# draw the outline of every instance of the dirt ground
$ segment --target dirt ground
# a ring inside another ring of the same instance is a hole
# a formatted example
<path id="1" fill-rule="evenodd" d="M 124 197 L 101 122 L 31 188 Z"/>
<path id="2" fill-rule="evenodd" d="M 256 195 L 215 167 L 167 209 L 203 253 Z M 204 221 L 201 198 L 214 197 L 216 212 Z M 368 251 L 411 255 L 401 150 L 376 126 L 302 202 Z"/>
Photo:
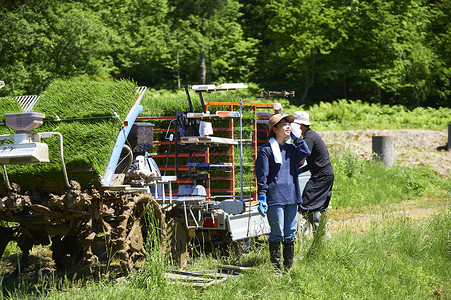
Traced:
<path id="1" fill-rule="evenodd" d="M 338 131 L 322 131 L 317 133 L 322 137 L 329 149 L 332 155 L 337 153 L 348 152 L 353 153 L 358 159 L 368 161 L 372 159 L 372 136 L 393 136 L 394 140 L 394 165 L 398 165 L 412 167 L 429 167 L 439 176 L 446 179 L 451 178 L 451 151 L 442 150 L 448 141 L 448 130 L 403 129 L 398 130 L 360 130 Z M 416 220 L 422 220 L 436 213 L 445 206 L 449 205 L 448 201 L 432 201 L 426 198 L 418 201 L 408 201 L 398 204 L 391 205 L 386 212 L 363 213 L 356 211 L 350 208 L 346 211 L 341 211 L 329 210 L 329 225 L 332 230 L 338 230 L 350 227 L 362 232 L 373 222 L 379 218 L 389 215 L 403 215 Z"/>
<path id="2" fill-rule="evenodd" d="M 451 178 L 451 151 L 437 150 L 437 148 L 446 146 L 448 139 L 448 133 L 446 129 L 442 130 L 408 129 L 401 129 L 397 130 L 360 130 L 338 131 L 322 131 L 318 133 L 324 140 L 330 150 L 331 154 L 338 152 L 348 151 L 356 155 L 361 160 L 372 160 L 372 136 L 393 136 L 394 140 L 394 149 L 395 153 L 394 164 L 399 165 L 413 167 L 430 167 L 437 174 L 442 177 L 447 178 Z"/>
<path id="3" fill-rule="evenodd" d="M 354 154 L 361 160 L 372 160 L 372 136 L 394 136 L 394 150 L 395 154 L 394 165 L 413 167 L 428 167 L 442 178 L 451 179 L 451 151 L 444 150 L 448 140 L 448 130 L 403 129 L 398 130 L 360 130 L 338 131 L 322 131 L 318 133 L 324 140 L 332 155 L 336 153 L 349 152 Z M 423 220 L 437 213 L 449 204 L 449 200 L 439 201 L 425 198 L 414 201 L 406 201 L 402 203 L 390 205 L 386 211 L 368 212 L 362 213 L 351 208 L 343 210 L 330 210 L 328 220 L 331 231 L 341 230 L 351 228 L 358 232 L 365 232 L 371 223 L 388 216 L 402 215 L 415 220 Z"/>

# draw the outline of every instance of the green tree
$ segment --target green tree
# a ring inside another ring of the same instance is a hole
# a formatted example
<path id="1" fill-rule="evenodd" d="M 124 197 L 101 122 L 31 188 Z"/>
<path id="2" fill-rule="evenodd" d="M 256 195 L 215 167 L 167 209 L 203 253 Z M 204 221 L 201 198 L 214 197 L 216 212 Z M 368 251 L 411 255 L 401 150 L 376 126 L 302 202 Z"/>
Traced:
<path id="1" fill-rule="evenodd" d="M 172 18 L 173 22 L 172 35 L 173 48 L 176 52 L 174 56 L 178 58 L 178 67 L 180 71 L 181 81 L 187 83 L 200 82 L 198 83 L 232 81 L 241 81 L 246 80 L 249 69 L 254 64 L 256 52 L 255 45 L 257 40 L 244 38 L 243 31 L 238 21 L 241 14 L 239 10 L 241 6 L 237 0 L 221 1 L 204 0 L 200 1 L 191 0 L 173 1 L 174 7 Z"/>
<path id="2" fill-rule="evenodd" d="M 113 68 L 111 61 L 108 56 L 110 49 L 111 32 L 92 11 L 86 10 L 83 3 L 78 2 L 42 1 L 18 1 L 6 3 L 0 6 L 0 12 L 2 16 L 2 24 L 0 30 L 0 74 L 6 83 L 5 92 L 15 95 L 23 93 L 38 93 L 55 78 L 66 78 L 76 76 L 108 75 Z"/>
<path id="3" fill-rule="evenodd" d="M 427 44 L 434 52 L 438 59 L 434 61 L 433 78 L 434 85 L 431 89 L 431 98 L 428 103 L 431 105 L 440 105 L 450 107 L 451 105 L 451 36 L 451 1 L 429 1 L 430 14 L 428 26 L 426 31 L 427 35 Z"/>
<path id="4" fill-rule="evenodd" d="M 428 84 L 435 55 L 431 49 L 426 46 L 425 37 L 428 16 L 426 7 L 419 1 L 406 0 L 402 1 L 390 1 L 381 0 L 377 1 L 362 1 L 353 9 L 359 14 L 359 20 L 351 33 L 352 38 L 351 42 L 356 45 L 353 55 L 360 66 L 359 70 L 358 83 L 367 96 L 367 100 L 392 104 L 396 103 L 414 107 L 424 103 L 430 92 L 430 85 Z"/>
<path id="5" fill-rule="evenodd" d="M 167 19 L 169 8 L 167 0 L 88 0 L 89 8 L 100 16 L 106 26 L 114 32 L 114 38 L 111 42 L 112 44 L 111 55 L 115 68 L 111 74 L 116 78 L 132 78 L 140 84 L 148 85 L 152 87 L 159 87 L 164 86 L 166 81 L 170 79 L 168 69 L 172 59 L 168 47 L 169 23 Z"/>
<path id="6" fill-rule="evenodd" d="M 342 29 L 342 12 L 326 1 L 322 0 L 305 1 L 301 0 L 287 0 L 281 1 L 271 0 L 267 7 L 272 12 L 273 16 L 269 23 L 269 29 L 267 35 L 270 41 L 269 46 L 265 49 L 266 67 L 271 78 L 281 78 L 272 82 L 281 86 L 291 86 L 302 92 L 301 103 L 307 99 L 310 90 L 316 82 L 316 78 L 318 74 L 325 71 L 322 62 L 346 37 L 346 33 Z"/>
<path id="7" fill-rule="evenodd" d="M 95 79 L 129 78 L 152 88 L 180 88 L 183 84 L 234 81 L 254 82 L 268 89 L 295 89 L 300 102 L 313 103 L 322 100 L 331 101 L 339 98 L 354 99 L 387 104 L 403 104 L 410 107 L 432 105 L 450 106 L 451 84 L 451 2 L 442 0 L 234 0 L 221 1 L 213 0 L 20 0 L 14 1 L 0 0 L 0 79 L 8 84 L 0 91 L 0 95 L 15 95 L 29 93 L 40 93 L 53 79 L 73 77 Z"/>
<path id="8" fill-rule="evenodd" d="M 301 92 L 300 101 L 334 100 L 338 97 L 359 98 L 368 101 L 393 104 L 398 103 L 414 107 L 425 103 L 434 87 L 431 83 L 431 77 L 437 57 L 426 42 L 426 33 L 428 22 L 428 9 L 421 1 L 409 0 L 381 0 L 367 1 L 349 0 L 345 1 L 335 0 L 287 0 L 281 1 L 271 0 L 264 7 L 270 11 L 266 34 L 267 46 L 261 50 L 266 62 L 258 64 L 265 66 L 266 81 L 279 86 L 290 86 Z"/>

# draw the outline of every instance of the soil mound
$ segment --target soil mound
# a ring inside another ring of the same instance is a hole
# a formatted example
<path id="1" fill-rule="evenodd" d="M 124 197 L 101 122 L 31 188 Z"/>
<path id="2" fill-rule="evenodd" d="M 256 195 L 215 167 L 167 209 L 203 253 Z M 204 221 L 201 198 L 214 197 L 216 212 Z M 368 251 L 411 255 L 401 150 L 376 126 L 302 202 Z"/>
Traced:
<path id="1" fill-rule="evenodd" d="M 362 160 L 371 160 L 372 156 L 372 136 L 380 135 L 385 136 L 393 136 L 394 140 L 395 164 L 410 167 L 429 167 L 439 176 L 447 178 L 451 177 L 451 151 L 439 150 L 436 149 L 446 145 L 448 139 L 447 130 L 406 129 L 401 129 L 397 130 L 360 130 L 338 131 L 322 131 L 317 133 L 322 137 L 329 148 L 332 156 L 335 153 L 348 152 L 352 153 Z"/>

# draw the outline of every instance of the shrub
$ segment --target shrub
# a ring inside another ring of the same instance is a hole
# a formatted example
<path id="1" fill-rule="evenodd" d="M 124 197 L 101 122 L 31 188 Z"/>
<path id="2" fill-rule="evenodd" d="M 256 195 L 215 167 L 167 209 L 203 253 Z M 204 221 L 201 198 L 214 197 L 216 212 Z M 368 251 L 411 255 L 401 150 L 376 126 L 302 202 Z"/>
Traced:
<path id="1" fill-rule="evenodd" d="M 344 100 L 338 100 L 331 103 L 325 102 L 321 102 L 306 109 L 295 109 L 298 110 L 305 110 L 309 113 L 312 120 L 316 122 L 315 127 L 318 131 L 325 130 L 341 130 L 364 129 L 399 129 L 403 128 L 416 129 L 422 128 L 431 129 L 446 129 L 449 123 L 449 116 L 451 113 L 451 108 L 442 107 L 438 109 L 419 107 L 409 111 L 406 107 L 399 105 L 394 106 L 365 103 L 359 100 L 354 101 Z"/>

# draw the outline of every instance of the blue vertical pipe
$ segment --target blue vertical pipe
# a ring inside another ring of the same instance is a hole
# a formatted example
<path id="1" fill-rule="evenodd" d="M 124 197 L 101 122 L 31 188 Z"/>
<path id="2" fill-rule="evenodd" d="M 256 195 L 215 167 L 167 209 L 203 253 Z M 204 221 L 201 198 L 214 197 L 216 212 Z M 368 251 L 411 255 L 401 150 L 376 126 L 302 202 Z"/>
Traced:
<path id="1" fill-rule="evenodd" d="M 133 106 L 129 112 L 124 122 L 127 125 L 122 128 L 119 133 L 115 144 L 107 167 L 102 182 L 104 186 L 110 186 L 122 151 L 123 147 L 132 128 L 138 115 L 143 111 L 143 107 L 140 102 L 145 92 L 145 89 L 138 97 Z"/>

